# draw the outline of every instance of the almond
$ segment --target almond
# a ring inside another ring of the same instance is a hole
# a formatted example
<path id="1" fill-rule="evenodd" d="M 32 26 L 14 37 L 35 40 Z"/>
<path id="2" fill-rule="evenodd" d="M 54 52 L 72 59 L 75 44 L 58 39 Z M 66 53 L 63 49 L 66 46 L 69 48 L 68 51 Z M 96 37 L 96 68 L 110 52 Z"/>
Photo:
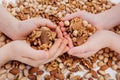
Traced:
<path id="1" fill-rule="evenodd" d="M 107 63 L 107 64 L 110 68 L 112 65 L 112 60 L 109 59 Z"/>
<path id="2" fill-rule="evenodd" d="M 29 69 L 29 74 L 32 74 L 38 71 L 40 69 L 38 67 L 34 67 Z"/>
<path id="3" fill-rule="evenodd" d="M 91 70 L 90 73 L 91 73 L 93 78 L 98 78 L 98 77 L 97 73 L 93 70 Z"/>
<path id="4" fill-rule="evenodd" d="M 106 65 L 104 65 L 100 67 L 101 68 L 99 69 L 104 71 L 108 69 L 109 67 Z"/>
<path id="5" fill-rule="evenodd" d="M 29 74 L 28 77 L 30 80 L 37 80 L 37 77 L 35 75 Z"/>
<path id="6" fill-rule="evenodd" d="M 97 57 L 93 57 L 91 60 L 93 64 L 94 63 L 97 61 Z"/>
<path id="7" fill-rule="evenodd" d="M 93 80 L 93 78 L 89 78 L 88 80 Z"/>
<path id="8" fill-rule="evenodd" d="M 105 75 L 106 74 L 105 71 L 100 70 L 96 71 L 101 75 Z"/>
<path id="9" fill-rule="evenodd" d="M 64 75 L 61 73 L 57 73 L 56 75 L 55 73 L 55 77 L 60 80 L 64 80 Z"/>
<path id="10" fill-rule="evenodd" d="M 19 73 L 19 69 L 17 68 L 12 68 L 9 72 L 13 74 L 13 75 L 17 75 Z"/>
<path id="11" fill-rule="evenodd" d="M 37 71 L 36 73 L 37 75 L 41 75 L 45 72 L 41 70 L 39 71 Z"/>

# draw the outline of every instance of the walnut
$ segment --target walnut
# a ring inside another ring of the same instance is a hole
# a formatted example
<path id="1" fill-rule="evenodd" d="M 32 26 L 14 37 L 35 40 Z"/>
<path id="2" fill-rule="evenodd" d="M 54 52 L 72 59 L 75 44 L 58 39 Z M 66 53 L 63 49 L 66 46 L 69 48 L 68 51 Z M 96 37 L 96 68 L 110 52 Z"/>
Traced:
<path id="1" fill-rule="evenodd" d="M 83 20 L 79 18 L 75 18 L 71 20 L 69 24 L 69 25 L 66 26 L 65 24 L 66 32 L 71 35 L 69 36 L 72 38 L 73 44 L 74 46 L 78 46 L 84 43 L 85 41 L 86 43 L 86 39 L 87 40 L 89 36 L 92 36 L 90 35 L 96 31 L 95 27 L 90 24 L 85 20 Z M 68 21 L 65 21 L 65 23 L 68 23 Z"/>
<path id="2" fill-rule="evenodd" d="M 27 41 L 28 42 L 29 42 L 32 47 L 36 49 L 39 49 L 46 50 L 50 49 L 52 45 L 53 45 L 56 38 L 56 33 L 55 32 L 51 30 L 46 27 L 42 28 L 44 27 L 40 28 L 39 28 L 34 31 L 28 36 Z"/>

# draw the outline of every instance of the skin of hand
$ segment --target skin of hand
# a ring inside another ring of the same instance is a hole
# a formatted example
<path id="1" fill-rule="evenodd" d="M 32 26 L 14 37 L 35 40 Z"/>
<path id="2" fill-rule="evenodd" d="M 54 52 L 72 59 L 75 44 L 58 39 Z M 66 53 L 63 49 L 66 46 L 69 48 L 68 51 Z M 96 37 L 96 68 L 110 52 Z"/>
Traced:
<path id="1" fill-rule="evenodd" d="M 112 48 L 110 49 L 117 51 L 115 52 L 120 52 L 119 47 L 120 49 L 120 45 L 118 45 L 120 40 L 120 36 L 111 31 L 101 30 L 99 31 L 98 31 L 90 37 L 88 38 L 87 42 L 86 42 L 80 46 L 71 48 L 68 53 L 71 55 L 76 56 L 81 58 L 82 57 L 86 58 L 93 55 L 101 49 L 107 47 Z"/>
<path id="2" fill-rule="evenodd" d="M 53 60 L 59 56 L 60 55 L 61 55 L 64 49 L 68 43 L 69 42 L 65 39 L 57 39 L 52 47 L 49 51 L 40 50 L 36 50 L 30 47 L 29 44 L 25 43 L 27 42 L 23 40 L 19 40 L 13 41 L 7 44 L 1 48 L 0 49 L 0 58 L 1 56 L 0 61 L 1 65 L 0 66 L 1 66 L 7 62 L 11 60 L 16 60 L 30 65 L 36 67 L 40 66 L 39 65 L 47 63 Z"/>
<path id="3" fill-rule="evenodd" d="M 120 18 L 118 17 L 120 13 L 119 7 L 120 9 L 120 3 L 110 9 L 103 12 L 97 14 L 93 14 L 85 11 L 79 11 L 69 15 L 66 15 L 63 19 L 62 17 L 62 21 L 69 20 L 71 20 L 73 18 L 78 17 L 88 21 L 90 23 L 95 26 L 98 30 L 105 29 L 109 29 L 120 24 Z"/>
<path id="4" fill-rule="evenodd" d="M 54 24 L 49 20 L 48 19 L 38 18 L 33 18 L 28 20 L 20 21 L 15 18 L 16 17 L 11 16 L 11 15 L 6 9 L 1 6 L 0 7 L 0 11 L 2 11 L 0 15 L 1 19 L 0 20 L 0 31 L 2 32 L 12 39 L 17 41 L 12 41 L 11 43 L 7 44 L 1 48 L 0 49 L 1 60 L 0 62 L 1 62 L 0 66 L 7 62 L 7 61 L 12 60 L 17 60 L 24 63 L 28 64 L 32 66 L 37 66 L 41 64 L 44 64 L 53 60 L 59 56 L 60 55 L 69 50 L 69 48 L 65 46 L 68 44 L 68 41 L 64 38 L 63 37 L 61 30 Z M 19 39 L 25 39 L 27 35 L 31 33 L 36 27 L 40 27 L 41 26 L 45 26 L 54 30 L 55 31 L 56 31 L 58 39 L 55 42 L 53 46 L 49 51 L 39 50 L 35 50 L 29 46 L 26 42 L 21 40 L 21 41 L 19 40 L 18 42 L 18 38 Z"/>
<path id="5" fill-rule="evenodd" d="M 67 15 L 63 18 L 62 19 L 62 20 L 59 25 L 61 26 L 61 30 L 63 34 L 64 37 L 68 37 L 67 38 L 69 42 L 69 47 L 72 48 L 69 52 L 69 54 L 80 57 L 85 57 L 85 56 L 87 57 L 95 53 L 101 49 L 108 46 L 103 45 L 105 46 L 101 46 L 100 42 L 101 43 L 104 41 L 97 40 L 98 41 L 96 42 L 95 42 L 96 40 L 93 40 L 94 38 L 96 39 L 95 37 L 95 35 L 98 35 L 98 40 L 100 38 L 104 38 L 105 37 L 100 37 L 102 36 L 97 34 L 100 32 L 97 31 L 96 34 L 95 34 L 88 39 L 88 40 L 84 45 L 77 47 L 74 48 L 72 42 L 72 41 L 65 31 L 64 25 L 63 21 L 70 20 L 76 17 L 78 17 L 86 20 L 97 28 L 97 30 L 103 30 L 106 29 L 106 30 L 118 25 L 120 22 L 120 18 L 118 18 L 118 17 L 120 13 L 120 9 L 119 11 L 120 4 L 117 5 L 108 10 L 107 11 L 96 14 L 93 14 L 85 11 L 81 11 L 68 15 Z M 95 50 L 92 49 L 92 45 L 89 50 L 89 47 L 88 50 L 86 48 L 90 46 L 86 46 L 85 48 L 85 52 L 84 49 L 84 47 L 82 51 L 81 48 L 82 46 L 83 48 L 85 44 L 92 44 L 90 43 L 94 44 L 94 43 L 98 44 L 100 45 L 96 45 Z M 116 47 L 117 44 L 114 42 L 114 44 L 116 44 L 114 48 L 113 46 L 112 49 L 117 50 L 115 51 L 119 52 L 117 48 L 118 47 Z M 80 53 L 86 53 L 86 54 L 81 55 L 77 54 Z M 78 49 L 79 47 L 80 49 L 80 50 Z M 87 54 L 87 53 L 91 53 L 89 54 Z M 110 42 L 105 42 L 108 43 Z M 102 34 L 102 32 L 100 33 Z M 117 37 L 116 39 L 118 39 Z"/>
<path id="6" fill-rule="evenodd" d="M 45 26 L 50 28 L 54 30 L 58 33 L 58 36 L 62 38 L 62 34 L 59 28 L 57 28 L 57 26 L 50 21 L 51 20 L 40 18 L 34 18 L 27 20 L 21 21 L 12 16 L 6 9 L 1 6 L 0 7 L 0 12 L 1 10 L 0 17 L 1 17 L 0 22 L 1 26 L 0 24 L 0 31 L 7 35 L 8 37 L 14 40 L 23 39 L 25 39 L 27 35 L 31 33 L 34 29 L 41 26 Z"/>

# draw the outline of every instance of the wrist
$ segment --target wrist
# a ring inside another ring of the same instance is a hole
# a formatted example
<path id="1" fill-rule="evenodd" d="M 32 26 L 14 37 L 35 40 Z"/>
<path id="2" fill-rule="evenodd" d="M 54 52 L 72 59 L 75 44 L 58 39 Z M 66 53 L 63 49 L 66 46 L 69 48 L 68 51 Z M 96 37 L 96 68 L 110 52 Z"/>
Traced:
<path id="1" fill-rule="evenodd" d="M 10 51 L 8 47 L 6 46 L 4 46 L 0 48 L 0 67 L 6 63 L 7 62 L 13 59 L 11 57 L 12 55 L 10 53 Z"/>
<path id="2" fill-rule="evenodd" d="M 13 21 L 12 19 L 11 25 L 7 28 L 9 29 L 4 32 L 7 33 L 8 37 L 9 37 L 14 40 L 16 40 L 19 35 L 19 26 L 21 21 L 20 21 L 16 19 L 14 19 Z M 9 30 L 9 31 L 8 32 L 8 30 Z"/>
<path id="3" fill-rule="evenodd" d="M 14 40 L 17 40 L 20 34 L 20 30 L 19 29 L 21 21 L 20 21 L 16 19 L 12 21 L 11 27 L 8 28 L 12 28 L 10 30 L 10 34 L 11 35 L 7 36 Z"/>
<path id="4" fill-rule="evenodd" d="M 20 21 L 16 19 L 11 19 L 9 23 L 5 23 L 8 25 L 3 26 L 5 27 L 1 29 L 1 33 L 2 32 L 10 38 L 14 40 L 15 40 L 15 39 L 19 33 L 19 29 L 18 29 Z"/>
<path id="5" fill-rule="evenodd" d="M 104 13 L 100 13 L 98 14 L 94 14 L 96 15 L 95 20 L 96 21 L 98 21 L 94 24 L 97 24 L 94 26 L 98 27 L 98 30 L 108 29 L 107 28 L 106 26 L 109 24 L 105 21 L 107 21 L 104 15 L 102 14 Z M 106 25 L 106 23 L 107 23 L 107 24 Z"/>
<path id="6" fill-rule="evenodd" d="M 100 40 L 101 43 L 100 44 L 99 46 L 101 45 L 101 48 L 105 48 L 105 47 L 111 47 L 111 45 L 113 41 L 113 38 L 115 38 L 113 37 L 113 32 L 110 31 L 107 31 L 107 30 L 99 30 L 99 31 L 97 31 L 97 36 L 99 36 L 98 41 Z M 100 35 L 100 36 L 99 35 Z"/>
<path id="7" fill-rule="evenodd" d="M 111 41 L 110 39 L 111 43 L 109 47 L 117 52 L 120 52 L 119 48 L 120 50 L 120 44 L 119 46 L 120 40 L 120 35 L 117 34 L 113 32 L 112 31 L 110 35 L 111 37 Z"/>
<path id="8" fill-rule="evenodd" d="M 18 26 L 20 21 L 11 15 L 7 10 L 7 9 L 1 6 L 0 7 L 0 12 L 1 10 L 0 19 L 1 17 L 0 22 L 0 32 L 2 32 L 12 39 L 14 39 L 14 35 L 15 37 L 17 35 L 17 31 L 19 31 L 18 28 Z"/>

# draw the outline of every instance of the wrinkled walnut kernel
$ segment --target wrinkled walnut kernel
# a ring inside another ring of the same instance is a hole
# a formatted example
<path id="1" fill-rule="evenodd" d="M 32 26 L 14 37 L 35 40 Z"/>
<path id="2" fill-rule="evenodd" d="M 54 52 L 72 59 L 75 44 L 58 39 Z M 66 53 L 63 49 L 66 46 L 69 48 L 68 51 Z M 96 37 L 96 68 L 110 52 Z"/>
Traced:
<path id="1" fill-rule="evenodd" d="M 54 42 L 56 37 L 56 33 L 53 31 L 45 27 L 43 28 L 39 28 L 34 31 L 28 36 L 27 41 L 28 42 L 29 42 L 32 47 L 37 49 L 48 50 L 50 49 Z"/>
<path id="2" fill-rule="evenodd" d="M 93 34 L 96 30 L 94 26 L 92 26 L 86 21 L 79 18 L 76 18 L 72 19 L 69 23 L 69 27 L 68 25 L 68 21 L 65 21 L 65 25 L 66 31 L 70 36 L 72 38 L 73 44 L 74 46 L 78 46 L 84 43 L 84 41 L 85 43 L 88 38 L 89 36 L 90 38 L 91 34 Z"/>

